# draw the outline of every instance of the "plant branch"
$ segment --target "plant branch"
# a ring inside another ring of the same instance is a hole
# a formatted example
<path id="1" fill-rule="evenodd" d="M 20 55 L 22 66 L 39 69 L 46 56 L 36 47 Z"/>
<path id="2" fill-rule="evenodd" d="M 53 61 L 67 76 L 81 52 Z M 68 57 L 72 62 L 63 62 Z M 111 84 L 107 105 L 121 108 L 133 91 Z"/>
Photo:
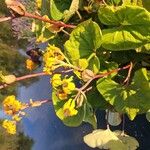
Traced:
<path id="1" fill-rule="evenodd" d="M 111 74 L 119 71 L 122 70 L 128 69 L 131 65 L 127 65 L 127 66 L 120 68 L 118 68 L 108 72 L 96 75 L 85 84 L 81 89 L 83 90 L 95 79 L 101 78 L 107 76 Z"/>
<path id="2" fill-rule="evenodd" d="M 131 64 L 129 65 L 128 65 L 124 67 L 115 69 L 111 71 L 104 73 L 96 75 L 87 82 L 86 83 L 86 84 L 82 86 L 82 87 L 78 89 L 78 94 L 77 94 L 78 96 L 81 92 L 82 91 L 86 89 L 93 80 L 107 76 L 113 73 L 117 72 L 121 70 L 124 70 L 130 68 Z"/>
<path id="3" fill-rule="evenodd" d="M 30 102 L 25 104 L 22 108 L 21 110 L 24 110 L 31 107 L 32 108 L 34 107 L 38 107 L 46 103 L 51 102 L 52 102 L 52 100 L 46 99 L 47 100 L 43 100 L 31 101 L 30 99 Z"/>
<path id="4" fill-rule="evenodd" d="M 15 17 L 11 16 L 7 16 L 9 17 L 0 17 L 0 22 L 4 22 L 10 20 L 11 20 Z"/>
<path id="5" fill-rule="evenodd" d="M 39 72 L 41 73 L 36 73 L 23 76 L 19 77 L 17 77 L 15 82 L 16 82 L 27 79 L 36 77 L 41 76 L 49 75 L 43 72 Z M 1 86 L 0 84 L 0 89 L 2 89 L 10 85 L 11 84 L 2 84 Z M 14 83 L 14 82 L 13 81 L 13 83 Z"/>
<path id="6" fill-rule="evenodd" d="M 41 21 L 49 23 L 55 25 L 57 27 L 70 28 L 74 28 L 77 26 L 69 24 L 65 24 L 64 22 L 59 21 L 51 20 L 48 18 L 38 15 L 33 14 L 26 12 L 25 11 L 24 15 L 18 16 L 20 17 L 16 16 L 12 16 L 4 17 L 0 17 L 0 22 L 2 22 L 10 20 L 21 17 L 33 18 L 34 19 L 41 20 Z"/>
<path id="7" fill-rule="evenodd" d="M 44 22 L 47 22 L 54 25 L 58 27 L 71 28 L 75 28 L 76 26 L 69 24 L 65 24 L 64 22 L 51 20 L 45 17 L 39 16 L 41 15 L 36 15 L 26 12 L 25 13 L 23 17 L 26 17 L 40 20 Z"/>
<path id="8" fill-rule="evenodd" d="M 130 79 L 131 73 L 133 68 L 133 64 L 134 63 L 130 62 L 130 66 L 128 71 L 128 75 L 127 76 L 123 83 L 126 84 L 124 83 L 128 84 Z"/>

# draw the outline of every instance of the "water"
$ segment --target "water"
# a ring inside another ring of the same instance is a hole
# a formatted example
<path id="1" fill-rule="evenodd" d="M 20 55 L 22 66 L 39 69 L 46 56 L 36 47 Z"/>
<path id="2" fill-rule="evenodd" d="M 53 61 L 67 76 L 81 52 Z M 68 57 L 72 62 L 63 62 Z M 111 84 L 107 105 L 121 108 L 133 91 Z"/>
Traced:
<path id="1" fill-rule="evenodd" d="M 56 116 L 52 105 L 49 103 L 50 104 L 45 104 L 42 106 L 31 110 L 27 110 L 28 116 L 24 118 L 22 122 L 23 124 L 23 129 L 25 133 L 29 136 L 34 139 L 35 143 L 33 147 L 33 150 L 93 150 L 84 144 L 83 140 L 83 136 L 92 131 L 91 125 L 83 124 L 79 127 L 75 128 L 66 127 Z M 132 122 L 128 120 L 127 116 L 126 118 L 125 131 L 130 135 L 135 137 L 139 142 L 140 146 L 139 150 L 150 150 L 150 123 L 145 119 L 145 115 L 140 115 Z M 49 77 L 40 77 L 40 81 L 39 79 L 36 83 L 33 83 L 30 87 L 26 88 L 27 87 L 22 86 L 18 88 L 18 99 L 19 99 L 25 102 L 28 102 L 31 97 L 33 100 L 48 99 L 51 97 L 51 88 L 49 82 Z M 106 128 L 104 113 L 99 111 L 97 115 L 98 119 L 98 127 L 101 128 Z M 115 130 L 121 129 L 121 125 L 117 127 L 116 127 L 111 128 Z"/>

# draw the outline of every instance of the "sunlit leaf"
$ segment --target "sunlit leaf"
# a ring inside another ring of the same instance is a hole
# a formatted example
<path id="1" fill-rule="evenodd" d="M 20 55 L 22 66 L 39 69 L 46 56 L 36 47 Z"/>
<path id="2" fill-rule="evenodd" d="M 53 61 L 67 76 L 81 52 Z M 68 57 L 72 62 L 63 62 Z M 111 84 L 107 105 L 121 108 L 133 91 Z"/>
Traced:
<path id="1" fill-rule="evenodd" d="M 101 39 L 102 35 L 101 36 L 101 31 L 97 23 L 96 23 L 91 20 L 87 20 L 78 25 L 72 32 L 68 41 L 67 40 L 64 46 L 65 46 L 66 53 L 70 60 L 75 64 L 77 60 L 81 58 L 85 58 L 89 56 L 94 52 L 96 51 L 96 49 L 100 47 L 101 43 Z"/>
<path id="2" fill-rule="evenodd" d="M 130 136 L 126 134 L 122 134 L 121 131 L 114 131 L 115 135 L 127 146 L 127 150 L 135 150 L 139 147 L 139 143 L 138 142 L 135 138 Z"/>
<path id="3" fill-rule="evenodd" d="M 150 107 L 150 91 L 149 93 L 150 87 L 149 78 L 148 78 L 146 69 L 140 69 L 142 70 L 138 70 L 135 74 L 132 83 L 127 87 L 121 85 L 110 79 L 100 79 L 97 83 L 97 88 L 101 94 L 102 94 L 106 101 L 113 105 L 116 110 L 120 112 L 126 112 L 132 120 L 133 120 L 137 113 L 140 113 L 147 112 L 147 111 Z"/>
<path id="4" fill-rule="evenodd" d="M 89 146 L 93 148 L 96 148 L 97 147 L 101 149 L 119 150 L 126 150 L 126 147 L 118 137 L 109 129 L 105 130 L 99 129 L 97 130 L 95 130 L 91 133 L 85 136 L 84 137 L 84 142 Z"/>
<path id="5" fill-rule="evenodd" d="M 71 3 L 71 0 L 50 0 L 50 16 L 55 20 L 61 20 L 63 18 L 63 14 L 65 10 L 68 10 Z"/>
<path id="6" fill-rule="evenodd" d="M 80 0 L 72 0 L 71 5 L 68 11 L 67 9 L 64 13 L 64 22 L 66 22 L 77 12 L 79 8 Z"/>
<path id="7" fill-rule="evenodd" d="M 98 57 L 96 56 L 95 56 L 90 59 L 88 69 L 92 70 L 95 74 L 99 72 L 100 66 L 100 62 Z"/>
<path id="8" fill-rule="evenodd" d="M 150 38 L 150 15 L 148 11 L 142 7 L 136 6 L 122 5 L 124 6 L 119 6 L 114 8 L 113 6 L 100 7 L 99 12 L 99 18 L 102 23 L 106 25 L 112 26 L 114 26 L 107 29 L 104 29 L 103 31 L 102 46 L 107 49 L 110 50 L 128 50 L 140 47 L 140 46 L 144 45 L 149 42 Z"/>

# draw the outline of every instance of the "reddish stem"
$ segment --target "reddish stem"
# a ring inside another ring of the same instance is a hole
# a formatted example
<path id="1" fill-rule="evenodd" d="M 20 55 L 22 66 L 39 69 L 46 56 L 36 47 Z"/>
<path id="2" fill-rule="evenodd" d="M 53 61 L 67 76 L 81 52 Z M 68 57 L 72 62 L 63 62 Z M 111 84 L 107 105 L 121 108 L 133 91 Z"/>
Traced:
<path id="1" fill-rule="evenodd" d="M 41 105 L 38 105 L 41 106 L 43 104 L 50 102 L 52 102 L 52 100 L 45 99 L 47 100 L 41 100 L 35 101 L 32 103 L 40 102 Z M 32 107 L 32 104 L 31 103 L 27 103 L 23 106 L 25 107 L 22 107 L 22 110 Z M 38 107 L 39 106 L 37 106 L 37 107 Z"/>
<path id="2" fill-rule="evenodd" d="M 82 91 L 85 90 L 91 82 L 95 79 L 101 78 L 109 75 L 113 73 L 117 72 L 121 70 L 124 70 L 130 68 L 131 64 L 129 65 L 128 65 L 124 67 L 115 69 L 111 71 L 104 73 L 96 75 L 91 79 L 83 86 L 78 90 Z"/>
<path id="3" fill-rule="evenodd" d="M 64 22 L 53 20 L 51 20 L 45 17 L 38 15 L 33 14 L 26 12 L 25 13 L 25 14 L 21 16 L 17 17 L 19 16 L 15 17 L 11 16 L 7 17 L 0 17 L 0 22 L 2 22 L 10 20 L 21 17 L 26 17 L 40 20 L 44 22 L 45 22 L 55 25 L 57 27 L 71 28 L 75 28 L 77 26 L 69 24 L 65 24 Z"/>
<path id="4" fill-rule="evenodd" d="M 23 76 L 19 77 L 17 77 L 15 82 L 27 79 L 36 77 L 41 76 L 49 75 L 43 72 L 39 72 L 41 73 L 36 73 Z M 0 85 L 0 89 L 2 89 L 10 85 L 11 84 L 2 84 L 4 85 Z"/>
<path id="5" fill-rule="evenodd" d="M 51 20 L 47 18 L 43 17 L 39 15 L 35 15 L 27 12 L 25 12 L 24 17 L 32 18 L 37 19 L 42 21 L 47 22 L 54 25 L 58 27 L 71 28 L 75 28 L 76 26 L 69 24 L 65 24 L 64 22 Z"/>
<path id="6" fill-rule="evenodd" d="M 120 68 L 118 68 L 108 72 L 100 74 L 95 76 L 94 79 L 95 79 L 107 76 L 113 73 L 117 72 L 121 70 L 124 70 L 130 68 L 131 65 L 127 65 L 127 66 Z"/>

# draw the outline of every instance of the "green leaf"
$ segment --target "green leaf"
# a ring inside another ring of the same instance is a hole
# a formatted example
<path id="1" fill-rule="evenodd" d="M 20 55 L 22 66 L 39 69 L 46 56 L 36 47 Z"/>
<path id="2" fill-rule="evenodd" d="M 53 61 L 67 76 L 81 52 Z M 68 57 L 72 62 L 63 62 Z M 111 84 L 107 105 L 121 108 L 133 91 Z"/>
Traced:
<path id="1" fill-rule="evenodd" d="M 121 85 L 110 79 L 104 78 L 106 79 L 99 79 L 97 83 L 97 87 L 98 91 L 102 94 L 106 101 L 113 105 L 117 112 L 126 112 L 132 120 L 133 120 L 137 113 L 142 113 L 147 112 L 147 111 L 150 107 L 150 84 L 146 69 L 142 69 L 137 71 L 136 72 L 132 81 L 131 85 L 130 85 L 127 87 Z"/>
<path id="2" fill-rule="evenodd" d="M 63 123 L 67 126 L 73 127 L 77 127 L 77 126 L 81 125 L 82 121 L 84 120 L 85 112 L 84 107 L 83 106 L 79 108 L 78 111 L 77 115 L 65 118 L 63 121 Z"/>
<path id="3" fill-rule="evenodd" d="M 138 52 L 140 52 L 150 54 L 150 43 L 149 43 L 147 44 L 146 44 L 143 46 L 135 50 Z"/>
<path id="4" fill-rule="evenodd" d="M 65 10 L 68 10 L 71 4 L 71 0 L 50 0 L 50 15 L 52 19 L 57 20 L 61 20 L 63 18 L 63 14 Z"/>
<path id="5" fill-rule="evenodd" d="M 99 59 L 96 55 L 90 59 L 88 69 L 92 70 L 96 75 L 99 71 L 100 67 L 100 63 Z"/>
<path id="6" fill-rule="evenodd" d="M 102 41 L 102 45 L 105 49 L 117 51 L 120 50 L 129 50 L 137 48 L 144 45 L 149 42 L 150 34 L 148 32 L 150 31 L 150 27 L 148 26 L 143 27 L 143 28 L 140 26 L 124 26 L 122 27 L 118 27 L 111 29 L 106 29 L 102 31 L 103 35 Z"/>
<path id="7" fill-rule="evenodd" d="M 90 123 L 93 127 L 95 130 L 97 127 L 97 120 L 95 114 L 94 114 L 92 106 L 88 103 L 86 103 L 85 106 L 85 113 L 84 122 L 86 122 Z"/>
<path id="8" fill-rule="evenodd" d="M 99 18 L 102 23 L 106 25 L 113 26 L 112 28 L 106 29 L 103 30 L 102 45 L 105 49 L 112 50 L 127 50 L 137 48 L 149 42 L 150 40 L 150 13 L 145 9 L 141 7 L 137 6 L 126 6 L 122 5 L 124 6 L 112 7 L 113 6 L 100 7 L 98 14 Z"/>
<path id="9" fill-rule="evenodd" d="M 141 25 L 150 25 L 150 16 L 149 12 L 145 9 L 141 7 L 137 6 L 126 5 L 124 6 L 125 5 L 116 7 L 110 6 L 100 7 L 98 14 L 98 16 L 101 22 L 106 25 L 120 25 L 124 26 Z"/>
<path id="10" fill-rule="evenodd" d="M 102 36 L 101 31 L 97 23 L 96 23 L 91 20 L 87 20 L 78 25 L 72 32 L 68 41 L 67 40 L 64 46 L 65 46 L 66 55 L 67 54 L 69 59 L 75 64 L 77 60 L 81 58 L 85 58 L 89 56 L 98 49 L 101 45 L 101 38 Z"/>
<path id="11" fill-rule="evenodd" d="M 109 104 L 110 103 L 107 103 L 103 97 L 98 91 L 95 85 L 95 83 L 92 88 L 93 89 L 88 92 L 87 91 L 87 95 L 86 93 L 88 103 L 94 108 L 96 108 L 104 110 L 108 108 Z"/>
<path id="12" fill-rule="evenodd" d="M 68 11 L 67 9 L 64 13 L 64 22 L 67 22 L 76 12 L 77 10 L 78 12 L 80 1 L 81 0 L 72 0 L 71 5 Z"/>

